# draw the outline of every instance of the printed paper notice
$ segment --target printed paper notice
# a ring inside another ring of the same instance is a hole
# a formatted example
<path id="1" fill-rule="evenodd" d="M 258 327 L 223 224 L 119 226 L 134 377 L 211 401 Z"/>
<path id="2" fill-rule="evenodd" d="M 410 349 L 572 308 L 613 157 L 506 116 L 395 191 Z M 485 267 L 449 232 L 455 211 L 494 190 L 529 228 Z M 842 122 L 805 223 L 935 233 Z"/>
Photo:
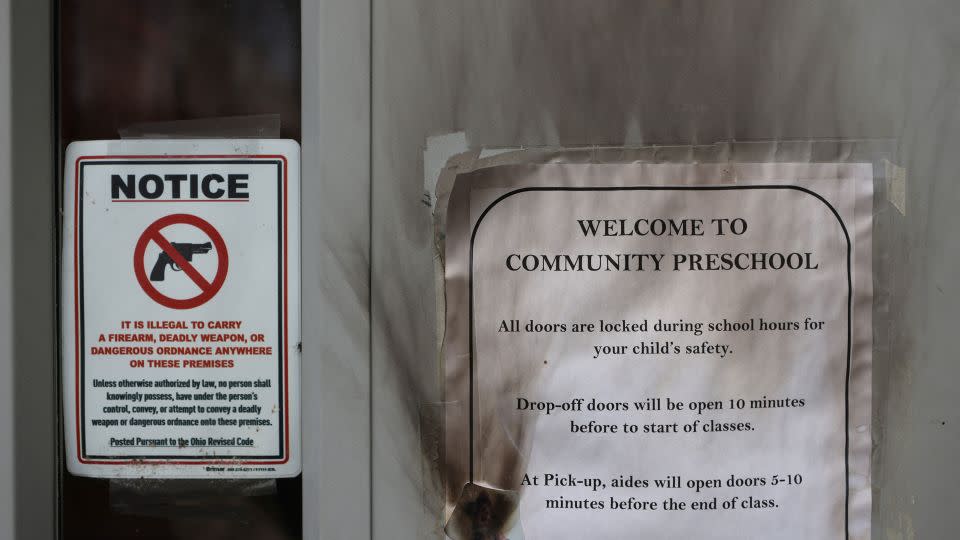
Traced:
<path id="1" fill-rule="evenodd" d="M 299 148 L 294 141 L 262 140 L 226 141 L 97 141 L 71 144 L 67 152 L 62 270 L 64 413 L 68 468 L 74 474 L 103 477 L 281 477 L 299 474 Z"/>
<path id="2" fill-rule="evenodd" d="M 644 165 L 497 166 L 459 177 L 450 200 L 446 249 L 448 336 L 446 343 L 448 401 L 465 404 L 447 409 L 447 448 L 464 472 L 449 490 L 467 481 L 520 493 L 517 520 L 526 538 L 799 539 L 869 538 L 870 300 L 871 168 L 867 165 L 739 165 L 736 184 L 721 183 L 710 166 Z"/>

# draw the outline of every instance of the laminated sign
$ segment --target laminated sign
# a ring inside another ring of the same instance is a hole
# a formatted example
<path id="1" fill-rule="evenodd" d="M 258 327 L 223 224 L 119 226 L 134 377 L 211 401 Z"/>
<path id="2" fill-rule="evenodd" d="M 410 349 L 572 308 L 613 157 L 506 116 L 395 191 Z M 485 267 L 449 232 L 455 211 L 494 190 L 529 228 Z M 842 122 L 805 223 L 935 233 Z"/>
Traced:
<path id="1" fill-rule="evenodd" d="M 299 370 L 299 147 L 295 141 L 278 140 L 170 141 L 100 141 L 72 143 L 67 151 L 64 184 L 64 211 L 62 271 L 63 393 L 68 470 L 76 475 L 103 477 L 286 477 L 300 473 Z"/>
<path id="2" fill-rule="evenodd" d="M 447 531 L 457 538 L 470 538 L 498 523 L 496 534 L 521 530 L 525 538 L 866 540 L 870 537 L 871 247 L 873 177 L 870 164 L 623 164 L 531 163 L 458 169 L 448 192 L 443 241 L 446 319 L 444 338 Z"/>

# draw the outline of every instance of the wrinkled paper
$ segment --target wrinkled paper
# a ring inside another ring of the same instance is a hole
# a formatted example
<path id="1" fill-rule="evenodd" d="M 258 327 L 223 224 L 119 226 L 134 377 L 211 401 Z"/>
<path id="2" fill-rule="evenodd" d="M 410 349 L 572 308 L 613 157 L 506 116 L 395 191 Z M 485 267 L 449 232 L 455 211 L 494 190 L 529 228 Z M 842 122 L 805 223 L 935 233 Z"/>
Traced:
<path id="1" fill-rule="evenodd" d="M 447 406 L 444 426 L 447 517 L 467 483 L 520 493 L 515 516 L 528 538 L 702 538 L 751 539 L 870 538 L 871 261 L 872 169 L 868 163 L 759 163 L 685 164 L 613 163 L 528 163 L 454 169 L 438 187 L 444 279 L 443 371 Z"/>

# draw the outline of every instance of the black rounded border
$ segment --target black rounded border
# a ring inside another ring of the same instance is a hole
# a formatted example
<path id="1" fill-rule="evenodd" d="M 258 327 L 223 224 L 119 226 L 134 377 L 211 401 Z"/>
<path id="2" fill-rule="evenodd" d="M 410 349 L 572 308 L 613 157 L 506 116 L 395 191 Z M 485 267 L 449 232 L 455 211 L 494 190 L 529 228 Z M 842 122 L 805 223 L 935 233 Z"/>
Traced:
<path id="1" fill-rule="evenodd" d="M 285 162 L 281 160 L 231 158 L 212 159 L 202 156 L 192 159 L 111 159 L 100 161 L 84 160 L 85 155 L 77 160 L 77 220 L 78 248 L 75 257 L 78 262 L 78 297 L 74 301 L 79 303 L 79 333 L 77 337 L 82 355 L 79 374 L 80 382 L 79 411 L 80 457 L 84 462 L 91 461 L 115 460 L 133 463 L 139 460 L 165 460 L 192 461 L 199 465 L 213 464 L 220 465 L 230 465 L 234 462 L 249 460 L 268 460 L 289 458 L 289 450 L 284 443 L 286 425 L 284 421 L 280 422 L 278 433 L 279 442 L 278 453 L 274 455 L 220 455 L 211 457 L 206 455 L 90 455 L 86 449 L 86 370 L 87 356 L 85 340 L 85 301 L 83 284 L 85 272 L 83 265 L 84 252 L 83 237 L 83 202 L 85 191 L 83 186 L 85 179 L 84 168 L 88 166 L 115 165 L 193 165 L 197 164 L 238 165 L 264 165 L 277 167 L 278 210 L 278 285 L 279 289 L 278 312 L 280 350 L 278 354 L 278 410 L 280 418 L 284 420 L 284 374 L 288 353 L 284 331 L 285 297 L 283 293 L 283 276 L 286 271 L 283 253 L 283 237 L 286 232 L 284 225 L 286 200 L 283 196 L 285 179 Z"/>
<path id="2" fill-rule="evenodd" d="M 543 186 L 519 188 L 505 193 L 490 203 L 482 212 L 473 227 L 470 240 L 468 288 L 469 320 L 468 324 L 469 358 L 469 474 L 470 483 L 475 481 L 475 351 L 474 320 L 474 246 L 477 234 L 484 219 L 494 207 L 504 200 L 517 194 L 531 192 L 599 192 L 622 191 L 721 191 L 744 190 L 789 190 L 802 192 L 812 196 L 824 204 L 833 213 L 841 227 L 847 244 L 847 281 L 848 287 L 847 310 L 847 354 L 845 392 L 845 487 L 844 491 L 845 503 L 844 521 L 845 535 L 849 539 L 850 469 L 849 463 L 850 445 L 849 423 L 850 417 L 849 399 L 852 351 L 852 300 L 853 296 L 852 275 L 852 242 L 846 225 L 839 213 L 823 196 L 807 188 L 791 185 L 757 185 L 744 186 L 631 186 L 581 187 L 563 186 L 547 187 Z"/>

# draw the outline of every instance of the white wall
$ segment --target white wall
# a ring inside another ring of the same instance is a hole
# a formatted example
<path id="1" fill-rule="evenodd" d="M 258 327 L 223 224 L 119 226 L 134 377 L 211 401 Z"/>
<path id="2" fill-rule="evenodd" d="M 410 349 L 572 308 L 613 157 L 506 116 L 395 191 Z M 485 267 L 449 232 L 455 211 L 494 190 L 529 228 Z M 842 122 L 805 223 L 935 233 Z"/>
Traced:
<path id="1" fill-rule="evenodd" d="M 302 257 L 303 353 L 302 376 L 304 538 L 310 540 L 364 539 L 370 537 L 370 483 L 369 224 L 369 3 L 354 0 L 302 0 L 302 116 Z"/>
<path id="2" fill-rule="evenodd" d="M 908 170 L 907 215 L 880 200 L 876 251 L 878 324 L 875 369 L 874 537 L 880 539 L 953 538 L 960 527 L 953 486 L 960 484 L 960 414 L 956 388 L 960 375 L 956 339 L 960 310 L 960 241 L 960 178 L 954 156 L 960 146 L 960 58 L 955 47 L 960 24 L 953 0 L 715 0 L 582 2 L 577 0 L 373 0 L 372 265 L 374 538 L 387 540 L 432 538 L 438 532 L 421 505 L 426 488 L 418 420 L 424 405 L 440 399 L 435 344 L 436 301 L 430 211 L 422 203 L 424 146 L 427 136 L 463 131 L 474 146 L 709 143 L 719 140 L 892 137 L 900 141 L 895 159 Z"/>

